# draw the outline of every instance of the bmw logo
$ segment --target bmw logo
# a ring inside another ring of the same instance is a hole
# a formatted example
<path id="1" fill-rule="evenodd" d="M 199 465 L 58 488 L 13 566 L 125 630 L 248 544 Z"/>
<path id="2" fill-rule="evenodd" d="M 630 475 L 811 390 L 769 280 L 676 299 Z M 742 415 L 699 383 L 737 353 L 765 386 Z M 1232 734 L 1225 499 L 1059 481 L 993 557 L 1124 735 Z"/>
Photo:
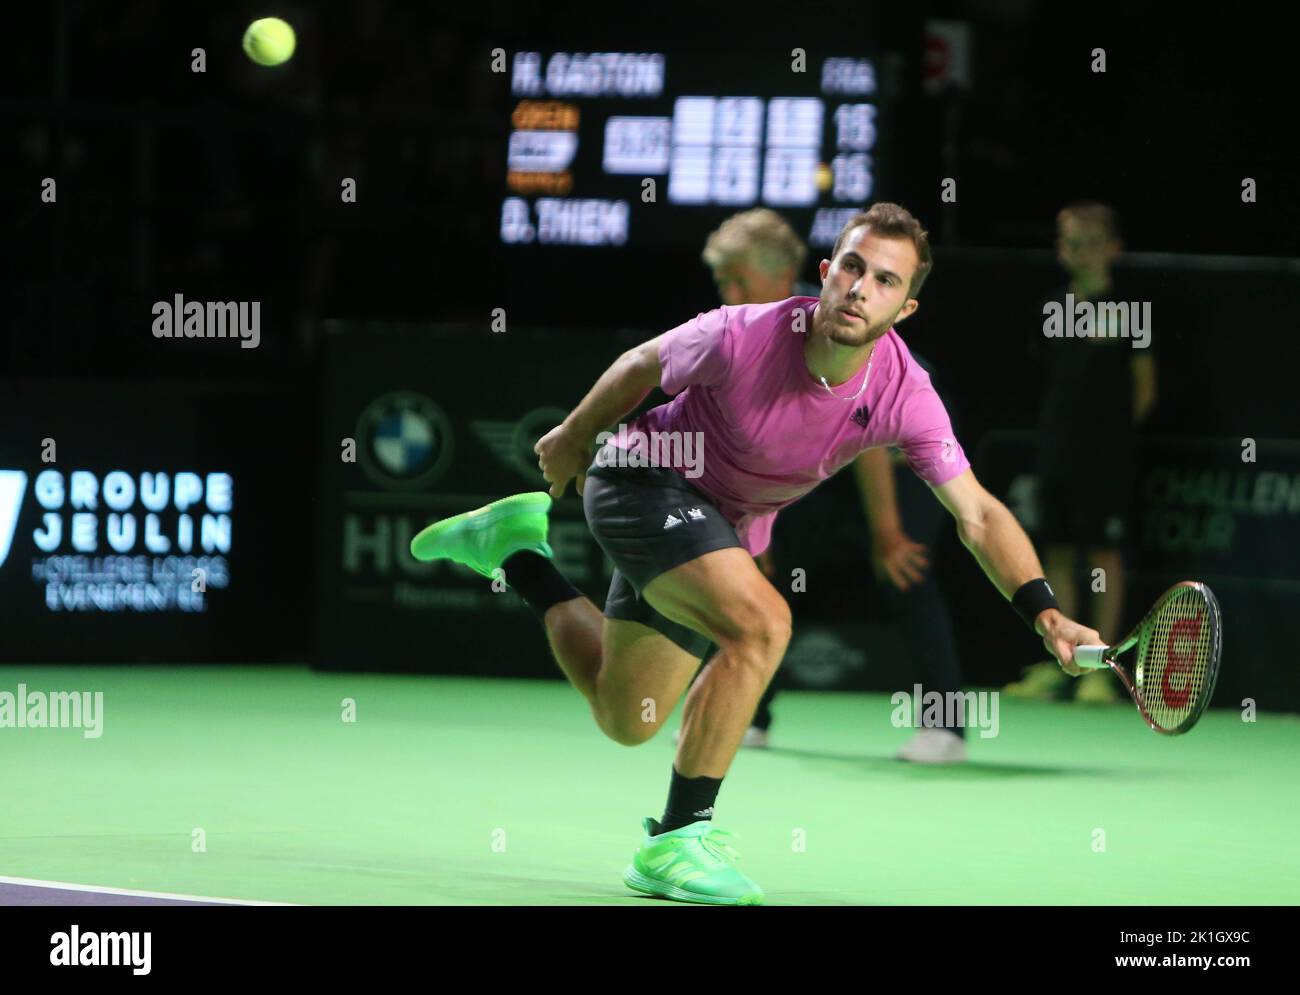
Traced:
<path id="1" fill-rule="evenodd" d="M 358 453 L 364 472 L 377 484 L 386 488 L 411 489 L 424 487 L 438 479 L 448 467 L 452 454 L 451 420 L 431 399 L 416 392 L 393 392 L 377 398 L 362 413 L 357 426 Z"/>

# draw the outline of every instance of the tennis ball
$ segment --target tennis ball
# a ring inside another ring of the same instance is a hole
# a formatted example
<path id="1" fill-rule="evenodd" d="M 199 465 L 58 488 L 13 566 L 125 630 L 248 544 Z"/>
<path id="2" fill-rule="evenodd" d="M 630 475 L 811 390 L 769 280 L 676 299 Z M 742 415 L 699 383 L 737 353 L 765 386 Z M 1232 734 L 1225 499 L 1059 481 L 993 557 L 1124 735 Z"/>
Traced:
<path id="1" fill-rule="evenodd" d="M 259 65 L 268 66 L 280 65 L 290 59 L 295 49 L 296 39 L 292 26 L 278 18 L 270 17 L 257 20 L 249 25 L 243 37 L 243 49 L 250 59 Z"/>

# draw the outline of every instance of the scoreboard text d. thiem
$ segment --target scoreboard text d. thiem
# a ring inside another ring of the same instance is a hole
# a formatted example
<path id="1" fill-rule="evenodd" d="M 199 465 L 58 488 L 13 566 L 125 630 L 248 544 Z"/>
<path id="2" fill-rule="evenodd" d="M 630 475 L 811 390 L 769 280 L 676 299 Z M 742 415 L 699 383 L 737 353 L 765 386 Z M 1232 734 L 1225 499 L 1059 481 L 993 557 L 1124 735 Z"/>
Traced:
<path id="1" fill-rule="evenodd" d="M 830 245 L 845 220 L 874 194 L 880 98 L 874 60 L 860 57 L 807 58 L 806 71 L 788 56 L 746 60 L 652 53 L 564 53 L 516 52 L 511 67 L 511 116 L 505 196 L 499 221 L 504 244 L 622 245 L 630 241 L 680 241 L 681 209 L 731 212 L 764 205 L 785 214 L 812 245 Z"/>

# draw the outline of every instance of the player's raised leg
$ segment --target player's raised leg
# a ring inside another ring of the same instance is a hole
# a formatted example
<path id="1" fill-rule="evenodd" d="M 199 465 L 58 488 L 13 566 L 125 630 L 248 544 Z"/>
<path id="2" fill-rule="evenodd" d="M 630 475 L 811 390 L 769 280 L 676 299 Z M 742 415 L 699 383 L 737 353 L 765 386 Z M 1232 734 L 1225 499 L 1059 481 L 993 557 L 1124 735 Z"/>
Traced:
<path id="1" fill-rule="evenodd" d="M 499 578 L 518 593 L 542 621 L 554 657 L 567 678 L 587 700 L 599 728 L 617 742 L 632 746 L 651 738 L 672 711 L 698 666 L 701 654 L 686 651 L 650 627 L 633 622 L 605 618 L 592 601 L 573 588 L 553 564 L 547 539 L 550 498 L 544 491 L 512 496 L 428 526 L 411 542 L 412 553 L 419 560 L 449 559 L 467 566 L 486 577 Z"/>
<path id="2" fill-rule="evenodd" d="M 668 719 L 700 664 L 701 652 L 685 649 L 648 625 L 624 619 L 606 618 L 604 622 L 603 662 L 596 679 L 597 695 L 592 707 L 597 722 L 606 735 L 623 745 L 634 746 L 651 739 Z"/>
<path id="3" fill-rule="evenodd" d="M 552 551 L 547 541 L 551 498 L 546 492 L 530 492 L 504 498 L 474 510 L 436 522 L 420 532 L 411 542 L 411 554 L 419 561 L 447 559 L 469 567 L 485 577 L 501 580 L 514 589 L 543 621 L 552 650 L 564 673 L 590 703 L 595 699 L 596 675 L 600 669 L 603 619 L 599 610 L 561 575 L 551 562 Z"/>

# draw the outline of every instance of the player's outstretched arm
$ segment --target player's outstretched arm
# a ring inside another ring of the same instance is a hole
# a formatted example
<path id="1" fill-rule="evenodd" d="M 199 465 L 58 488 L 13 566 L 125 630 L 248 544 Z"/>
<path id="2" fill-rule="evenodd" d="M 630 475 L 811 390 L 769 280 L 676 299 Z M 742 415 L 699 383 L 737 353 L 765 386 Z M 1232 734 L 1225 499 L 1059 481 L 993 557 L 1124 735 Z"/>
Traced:
<path id="1" fill-rule="evenodd" d="M 651 390 L 660 383 L 661 372 L 659 354 L 660 336 L 625 352 L 609 367 L 579 404 L 562 423 L 540 439 L 535 447 L 544 479 L 551 483 L 550 494 L 557 498 L 562 496 L 570 480 L 576 479 L 577 493 L 582 493 L 593 444 L 599 432 L 636 408 Z"/>
<path id="2" fill-rule="evenodd" d="M 939 499 L 955 518 L 962 542 L 973 554 L 988 577 L 1008 601 L 1026 583 L 1043 577 L 1042 567 L 1029 539 L 1008 508 L 979 484 L 972 471 L 968 470 L 934 490 Z M 1037 615 L 1033 623 L 1035 630 L 1066 673 L 1076 676 L 1083 672 L 1074 662 L 1074 648 L 1079 645 L 1094 645 L 1104 642 L 1098 633 L 1070 619 L 1054 608 L 1046 608 Z"/>

